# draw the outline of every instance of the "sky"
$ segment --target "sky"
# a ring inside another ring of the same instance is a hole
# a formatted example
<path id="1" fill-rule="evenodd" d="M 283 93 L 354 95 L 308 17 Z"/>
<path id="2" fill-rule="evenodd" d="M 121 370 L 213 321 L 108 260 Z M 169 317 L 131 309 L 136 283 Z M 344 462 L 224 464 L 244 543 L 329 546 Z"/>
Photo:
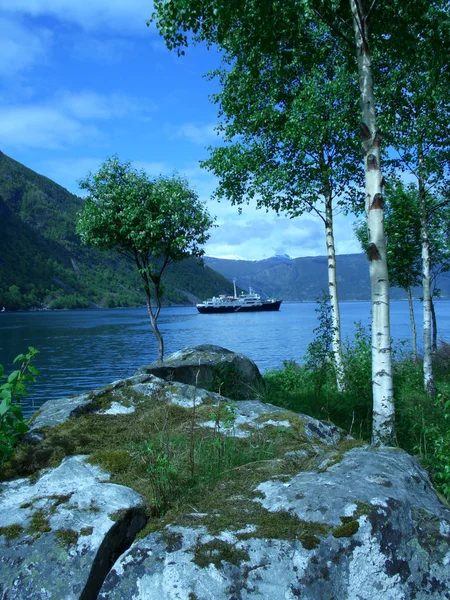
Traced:
<path id="1" fill-rule="evenodd" d="M 207 80 L 203 75 L 220 64 L 218 52 L 199 46 L 190 47 L 182 58 L 167 50 L 154 25 L 145 25 L 153 10 L 151 0 L 0 0 L 0 150 L 30 168 L 52 179 L 72 192 L 81 195 L 77 182 L 91 171 L 95 172 L 106 158 L 115 154 L 154 175 L 178 173 L 186 177 L 216 220 L 217 227 L 213 229 L 205 250 L 207 255 L 219 257 L 237 257 L 254 260 L 281 254 L 297 257 L 326 254 L 324 228 L 320 219 L 309 214 L 293 219 L 243 205 L 242 214 L 227 202 L 218 203 L 211 198 L 218 182 L 212 174 L 200 168 L 199 161 L 208 157 L 207 147 L 222 144 L 214 129 L 217 123 L 217 107 L 208 98 L 218 90 L 216 82 Z M 338 254 L 361 252 L 351 227 L 355 217 L 339 215 L 335 218 L 335 241 Z"/>

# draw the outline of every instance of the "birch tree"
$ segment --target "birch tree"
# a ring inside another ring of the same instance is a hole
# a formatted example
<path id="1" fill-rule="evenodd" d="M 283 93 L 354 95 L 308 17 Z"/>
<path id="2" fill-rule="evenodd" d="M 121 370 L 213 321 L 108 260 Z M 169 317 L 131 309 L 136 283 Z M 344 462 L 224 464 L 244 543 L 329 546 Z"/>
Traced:
<path id="1" fill-rule="evenodd" d="M 365 197 L 368 238 L 368 254 L 370 269 L 372 312 L 372 361 L 373 409 L 372 444 L 392 444 L 395 440 L 394 427 L 394 409 L 392 375 L 392 361 L 389 304 L 389 283 L 384 225 L 383 196 L 383 178 L 381 170 L 381 136 L 377 123 L 372 74 L 372 66 L 369 42 L 369 18 L 372 5 L 362 0 L 349 0 L 353 21 L 360 93 L 361 131 L 363 140 L 362 148 L 365 168 Z"/>
<path id="2" fill-rule="evenodd" d="M 434 195 L 439 194 L 450 174 L 450 101 L 448 91 L 450 87 L 450 72 L 447 53 L 443 50 L 450 46 L 450 21 L 448 1 L 434 0 L 427 2 L 417 0 L 413 3 L 406 3 L 396 17 L 403 36 L 404 52 L 396 40 L 389 38 L 378 48 L 377 75 L 382 81 L 378 97 L 383 127 L 387 144 L 395 153 L 388 162 L 415 177 L 417 182 L 420 206 L 422 262 L 423 309 L 423 366 L 425 391 L 431 394 L 435 393 L 432 363 L 432 316 L 433 312 L 432 295 L 432 253 L 429 227 Z"/>
<path id="3" fill-rule="evenodd" d="M 357 164 L 358 148 L 356 135 L 357 123 L 354 107 L 357 97 L 356 77 L 347 68 L 348 57 L 340 53 L 339 42 L 324 26 L 318 27 L 315 20 L 308 20 L 291 2 L 275 7 L 266 2 L 256 6 L 247 4 L 234 14 L 241 29 L 230 34 L 204 25 L 196 34 L 199 39 L 204 37 L 208 43 L 220 40 L 224 53 L 223 66 L 209 75 L 218 78 L 221 91 L 211 98 L 218 106 L 221 119 L 218 129 L 225 141 L 225 146 L 210 149 L 210 158 L 201 164 L 219 177 L 219 184 L 214 196 L 238 205 L 255 201 L 257 208 L 271 209 L 295 218 L 306 212 L 316 215 L 323 222 L 328 261 L 328 282 L 333 321 L 333 353 L 338 390 L 343 388 L 343 373 L 333 220 L 336 210 L 358 209 L 356 188 L 360 182 Z M 246 20 L 257 15 L 252 9 L 268 15 L 278 35 L 259 38 Z M 170 47 L 181 41 L 167 34 L 165 15 L 166 5 L 157 2 L 158 24 Z M 219 3 L 211 3 L 220 11 Z"/>
<path id="4" fill-rule="evenodd" d="M 356 82 L 346 68 L 346 57 L 339 54 L 336 42 L 327 32 L 309 24 L 301 39 L 309 41 L 300 47 L 298 38 L 289 28 L 267 52 L 262 51 L 249 56 L 232 49 L 237 60 L 228 68 L 215 71 L 221 82 L 221 91 L 212 98 L 218 104 L 222 121 L 218 128 L 223 134 L 226 145 L 218 148 L 210 148 L 210 158 L 201 164 L 220 178 L 216 196 L 237 205 L 254 201 L 258 208 L 269 208 L 295 218 L 306 212 L 316 215 L 323 222 L 328 260 L 328 285 L 331 304 L 333 352 L 338 390 L 343 388 L 343 372 L 333 219 L 336 210 L 358 210 L 356 189 L 359 181 L 356 157 L 358 150 L 355 134 L 354 106 L 357 96 Z"/>
<path id="5" fill-rule="evenodd" d="M 410 315 L 412 348 L 413 357 L 417 359 L 417 336 L 412 293 L 411 287 L 420 286 L 421 268 L 420 241 L 421 228 L 417 190 L 413 185 L 405 186 L 400 180 L 389 187 L 387 195 L 386 226 L 388 264 L 391 284 L 399 287 L 405 290 L 407 294 Z"/>
<path id="6" fill-rule="evenodd" d="M 440 297 L 440 291 L 439 286 L 441 277 L 450 272 L 450 198 L 445 190 L 438 196 L 434 196 L 428 199 L 427 226 L 429 234 L 430 262 L 430 270 L 431 324 L 432 333 L 431 338 L 431 350 L 433 354 L 437 351 L 437 321 L 434 303 L 434 298 Z"/>
<path id="7" fill-rule="evenodd" d="M 248 0 L 244 3 L 238 0 L 155 0 L 155 17 L 157 25 L 169 48 L 177 48 L 181 54 L 191 40 L 219 46 L 231 64 L 241 56 L 251 57 L 263 54 L 274 56 L 273 51 L 289 31 L 291 36 L 298 36 L 300 42 L 294 47 L 302 48 L 305 23 L 315 24 L 318 28 L 325 24 L 329 31 L 340 43 L 340 49 L 345 47 L 356 57 L 359 82 L 361 131 L 363 138 L 366 213 L 368 221 L 370 266 L 372 295 L 373 376 L 373 428 L 372 443 L 377 444 L 390 444 L 395 442 L 389 310 L 389 287 L 384 229 L 383 196 L 383 180 L 380 155 L 381 137 L 378 126 L 372 75 L 372 60 L 369 41 L 375 41 L 381 47 L 388 39 L 393 50 L 400 54 L 414 54 L 414 41 L 405 33 L 403 13 L 410 17 L 427 6 L 423 0 L 408 4 L 397 0 L 351 0 L 347 3 L 331 0 Z M 309 60 L 299 74 L 301 79 L 310 71 L 311 64 Z M 369 21 L 373 36 L 369 40 Z"/>

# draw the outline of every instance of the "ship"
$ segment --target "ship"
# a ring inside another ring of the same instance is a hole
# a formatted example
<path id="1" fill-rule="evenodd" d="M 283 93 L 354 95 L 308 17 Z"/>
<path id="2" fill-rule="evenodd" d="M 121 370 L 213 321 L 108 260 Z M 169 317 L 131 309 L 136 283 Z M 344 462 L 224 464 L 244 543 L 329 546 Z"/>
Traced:
<path id="1" fill-rule="evenodd" d="M 255 312 L 278 311 L 282 302 L 283 301 L 272 298 L 262 299 L 260 295 L 254 292 L 250 286 L 249 293 L 242 292 L 238 297 L 236 290 L 236 284 L 234 279 L 234 296 L 224 295 L 215 296 L 196 305 L 197 309 L 200 314 L 217 314 L 226 313 L 249 312 Z"/>

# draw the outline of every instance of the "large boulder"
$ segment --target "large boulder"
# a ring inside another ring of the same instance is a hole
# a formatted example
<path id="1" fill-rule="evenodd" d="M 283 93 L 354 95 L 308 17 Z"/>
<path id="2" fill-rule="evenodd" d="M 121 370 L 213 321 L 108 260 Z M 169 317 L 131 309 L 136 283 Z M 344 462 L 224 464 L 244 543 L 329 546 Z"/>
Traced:
<path id="1" fill-rule="evenodd" d="M 217 494 L 213 505 L 200 501 L 196 507 L 198 512 L 186 514 L 175 523 L 134 543 L 109 572 L 99 597 L 103 600 L 120 600 L 124 598 L 173 600 L 245 600 L 253 598 L 321 600 L 409 600 L 450 598 L 450 512 L 438 501 L 425 473 L 411 456 L 396 449 L 374 449 L 366 447 L 349 450 L 341 460 L 328 468 L 282 476 L 277 472 L 249 489 L 245 495 L 232 483 Z"/>
<path id="2" fill-rule="evenodd" d="M 399 600 L 450 599 L 450 510 L 438 500 L 425 472 L 413 457 L 396 448 L 375 449 L 361 444 L 333 425 L 254 400 L 231 401 L 198 385 L 167 381 L 146 372 L 63 402 L 49 401 L 35 418 L 32 434 L 5 467 L 0 488 L 0 599 L 7 600 L 81 599 L 126 600 L 249 600 L 254 598 L 322 600 Z"/>
<path id="3" fill-rule="evenodd" d="M 174 381 L 169 383 L 151 374 L 142 373 L 126 379 L 115 381 L 104 387 L 90 392 L 72 396 L 68 398 L 47 400 L 33 416 L 30 425 L 30 432 L 25 435 L 31 442 L 40 440 L 39 432 L 43 429 L 56 426 L 65 423 L 68 419 L 86 414 L 127 414 L 134 413 L 137 405 L 141 404 L 147 400 L 158 398 L 159 403 L 169 402 L 184 407 L 191 407 L 194 401 L 198 404 L 206 402 L 214 403 L 225 399 L 218 394 L 213 393 L 201 388 L 195 389 L 191 386 Z"/>
<path id="4" fill-rule="evenodd" d="M 65 459 L 57 468 L 44 471 L 34 483 L 26 478 L 0 484 L 0 511 L 1 517 L 0 540 L 0 599 L 37 600 L 50 598 L 70 600 L 95 600 L 106 575 L 118 557 L 126 550 L 147 521 L 144 503 L 140 495 L 129 488 L 109 483 L 109 474 L 95 466 L 85 463 L 85 456 L 76 456 Z"/>
<path id="5" fill-rule="evenodd" d="M 216 345 L 198 345 L 198 346 L 186 348 L 170 355 L 161 362 L 155 362 L 138 370 L 135 375 L 151 374 L 169 381 L 176 381 L 200 387 L 223 395 L 234 400 L 251 399 L 255 398 L 265 389 L 265 384 L 257 366 L 253 361 L 243 355 Z"/>

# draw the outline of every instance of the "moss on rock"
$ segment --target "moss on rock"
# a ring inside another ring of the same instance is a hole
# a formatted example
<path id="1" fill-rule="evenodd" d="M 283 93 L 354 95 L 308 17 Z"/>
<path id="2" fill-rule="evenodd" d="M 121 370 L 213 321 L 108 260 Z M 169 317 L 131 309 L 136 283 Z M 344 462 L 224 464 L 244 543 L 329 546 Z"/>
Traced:
<path id="1" fill-rule="evenodd" d="M 60 529 L 55 531 L 59 542 L 64 546 L 75 545 L 78 541 L 79 533 L 71 529 Z"/>
<path id="2" fill-rule="evenodd" d="M 17 524 L 13 524 L 5 527 L 0 527 L 0 536 L 4 536 L 7 540 L 11 540 L 16 538 L 20 536 L 24 531 L 24 529 L 21 525 Z"/>
<path id="3" fill-rule="evenodd" d="M 247 551 L 218 538 L 205 543 L 198 542 L 194 550 L 193 562 L 203 569 L 212 564 L 218 569 L 223 568 L 223 562 L 227 562 L 236 566 L 240 566 L 244 562 L 249 560 L 249 555 Z"/>
<path id="4" fill-rule="evenodd" d="M 33 514 L 30 522 L 29 531 L 31 533 L 39 536 L 43 533 L 46 533 L 51 531 L 50 523 L 49 520 L 43 511 L 39 510 Z"/>
<path id="5" fill-rule="evenodd" d="M 357 533 L 359 529 L 359 525 L 358 521 L 352 518 L 341 517 L 342 525 L 335 527 L 332 532 L 333 537 L 337 538 L 346 537 L 350 537 Z"/>

